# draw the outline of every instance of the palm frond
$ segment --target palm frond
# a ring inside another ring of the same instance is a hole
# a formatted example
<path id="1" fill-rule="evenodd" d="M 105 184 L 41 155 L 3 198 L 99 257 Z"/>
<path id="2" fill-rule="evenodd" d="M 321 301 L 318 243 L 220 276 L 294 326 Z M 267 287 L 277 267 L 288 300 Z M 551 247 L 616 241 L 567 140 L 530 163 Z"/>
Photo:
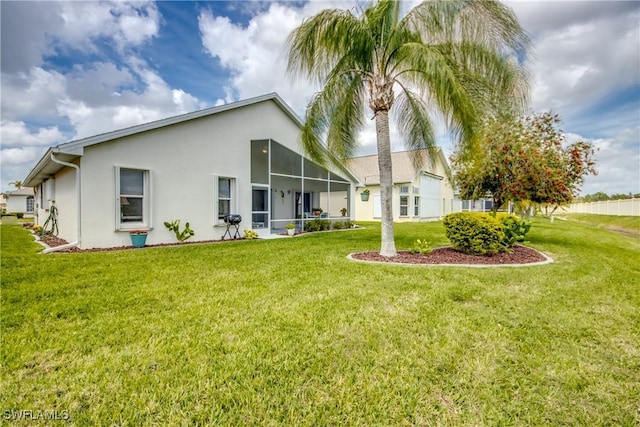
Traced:
<path id="1" fill-rule="evenodd" d="M 337 9 L 325 10 L 305 21 L 289 35 L 287 40 L 288 62 L 287 69 L 289 74 L 295 76 L 309 77 L 322 84 L 337 62 L 344 56 L 349 56 L 354 64 L 360 64 L 360 68 L 368 69 L 372 57 L 371 52 L 374 47 L 369 34 L 361 21 L 349 11 Z"/>
<path id="2" fill-rule="evenodd" d="M 520 25 L 514 12 L 508 7 L 496 0 L 430 0 L 422 3 L 413 8 L 402 20 L 399 25 L 408 27 L 424 35 L 424 43 L 438 44 L 450 42 L 473 42 L 482 44 L 499 50 L 508 49 L 518 52 L 526 51 L 531 44 L 528 35 Z"/>
<path id="3" fill-rule="evenodd" d="M 314 95 L 307 109 L 306 118 L 302 133 L 302 141 L 303 147 L 309 156 L 315 161 L 325 166 L 329 163 L 339 165 L 355 154 L 357 147 L 357 136 L 363 126 L 364 86 L 361 75 L 355 72 L 345 72 L 332 74 L 323 89 Z"/>
<path id="4" fill-rule="evenodd" d="M 399 131 L 403 137 L 405 144 L 410 151 L 413 164 L 415 169 L 418 170 L 423 166 L 424 159 L 419 153 L 424 149 L 428 149 L 430 165 L 434 165 L 437 155 L 437 148 L 428 106 L 423 97 L 411 91 L 410 89 L 400 85 L 402 89 L 396 100 L 393 111 Z"/>

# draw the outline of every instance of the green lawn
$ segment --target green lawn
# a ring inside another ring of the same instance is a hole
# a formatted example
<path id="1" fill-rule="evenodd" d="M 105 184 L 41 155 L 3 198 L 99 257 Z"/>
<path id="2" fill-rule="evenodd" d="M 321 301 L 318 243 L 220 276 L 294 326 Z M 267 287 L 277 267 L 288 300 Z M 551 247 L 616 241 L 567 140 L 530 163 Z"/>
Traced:
<path id="1" fill-rule="evenodd" d="M 598 227 L 605 228 L 615 231 L 623 232 L 627 232 L 640 235 L 640 216 L 622 216 L 606 215 L 584 214 L 562 214 L 561 216 L 565 217 L 569 220 L 576 221 Z"/>
<path id="2" fill-rule="evenodd" d="M 378 248 L 380 227 L 369 223 L 367 229 L 315 234 L 290 239 L 247 241 L 95 253 L 40 255 L 38 247 L 20 226 L 2 225 L 1 387 L 0 410 L 66 410 L 75 425 L 413 425 L 467 426 L 472 425 L 639 425 L 640 414 L 640 238 L 572 222 L 536 219 L 528 244 L 551 255 L 557 262 L 543 266 L 485 269 L 375 265 L 349 262 L 347 253 Z M 409 248 L 416 238 L 428 238 L 435 247 L 446 243 L 441 223 L 396 225 L 398 248 Z"/>

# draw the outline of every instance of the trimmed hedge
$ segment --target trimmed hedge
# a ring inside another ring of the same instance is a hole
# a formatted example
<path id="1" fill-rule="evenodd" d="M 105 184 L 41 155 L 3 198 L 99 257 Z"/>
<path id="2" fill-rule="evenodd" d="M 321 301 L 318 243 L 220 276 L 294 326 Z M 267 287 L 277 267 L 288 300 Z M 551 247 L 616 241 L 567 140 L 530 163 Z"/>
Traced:
<path id="1" fill-rule="evenodd" d="M 505 249 L 503 243 L 506 237 L 503 225 L 501 221 L 486 213 L 460 212 L 447 215 L 443 218 L 446 235 L 454 248 L 468 254 L 475 255 L 492 255 Z"/>
<path id="2" fill-rule="evenodd" d="M 495 217 L 488 213 L 466 212 L 460 212 L 447 215 L 443 219 L 446 235 L 454 248 L 468 254 L 477 255 L 491 255 L 503 251 L 507 251 L 515 244 L 524 240 L 531 227 L 531 223 L 510 214 L 499 214 Z"/>

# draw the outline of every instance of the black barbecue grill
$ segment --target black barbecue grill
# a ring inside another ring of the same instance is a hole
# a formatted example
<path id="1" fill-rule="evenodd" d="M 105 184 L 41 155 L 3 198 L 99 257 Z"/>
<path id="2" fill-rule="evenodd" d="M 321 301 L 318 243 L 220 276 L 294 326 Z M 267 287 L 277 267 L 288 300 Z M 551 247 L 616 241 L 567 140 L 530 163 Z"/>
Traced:
<path id="1" fill-rule="evenodd" d="M 223 219 L 227 226 L 226 232 L 221 236 L 223 241 L 227 235 L 231 239 L 240 239 L 241 237 L 239 231 L 239 226 L 242 220 L 241 215 L 237 214 L 228 214 L 230 215 L 225 215 Z M 231 227 L 235 227 L 235 232 L 232 237 Z"/>

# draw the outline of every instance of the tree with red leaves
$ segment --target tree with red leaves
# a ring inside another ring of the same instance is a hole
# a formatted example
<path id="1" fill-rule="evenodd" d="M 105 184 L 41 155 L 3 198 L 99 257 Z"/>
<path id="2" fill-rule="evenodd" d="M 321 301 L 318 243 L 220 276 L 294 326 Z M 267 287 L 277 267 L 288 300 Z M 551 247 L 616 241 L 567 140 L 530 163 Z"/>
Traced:
<path id="1" fill-rule="evenodd" d="M 586 176 L 596 173 L 593 157 L 595 150 L 592 145 L 583 141 L 567 144 L 562 131 L 557 128 L 560 122 L 559 116 L 548 113 L 529 115 L 523 119 L 505 117 L 488 119 L 475 150 L 470 153 L 461 151 L 455 152 L 451 160 L 455 178 L 460 191 L 461 198 L 467 200 L 476 200 L 490 194 L 493 199 L 493 211 L 497 210 L 507 202 L 531 202 L 554 209 L 560 206 L 571 203 L 578 194 Z"/>

